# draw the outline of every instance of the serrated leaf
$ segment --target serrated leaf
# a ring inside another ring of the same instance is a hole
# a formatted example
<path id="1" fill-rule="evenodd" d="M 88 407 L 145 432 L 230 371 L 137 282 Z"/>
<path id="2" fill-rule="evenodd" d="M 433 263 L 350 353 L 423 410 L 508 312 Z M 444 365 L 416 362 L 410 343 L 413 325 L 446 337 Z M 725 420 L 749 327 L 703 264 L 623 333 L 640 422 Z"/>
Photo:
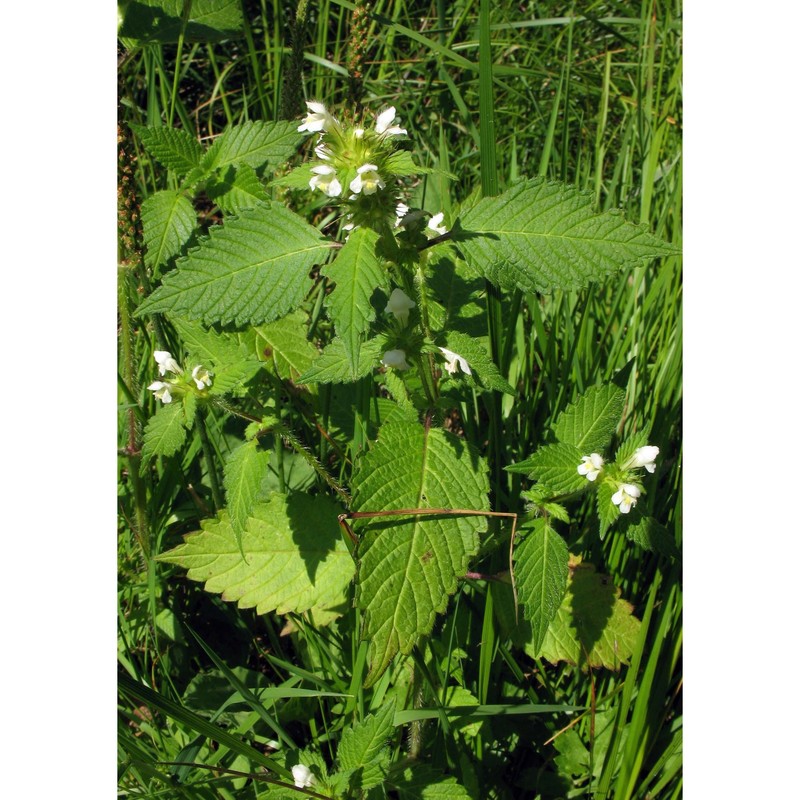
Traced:
<path id="1" fill-rule="evenodd" d="M 588 480 L 577 472 L 577 468 L 581 463 L 582 452 L 572 444 L 558 443 L 540 447 L 529 459 L 506 467 L 507 471 L 511 472 L 528 474 L 551 489 L 553 494 L 567 494 L 585 489 Z"/>
<path id="2" fill-rule="evenodd" d="M 197 219 L 194 208 L 188 198 L 179 191 L 164 190 L 156 193 L 148 198 L 142 203 L 141 210 L 143 229 L 143 238 L 145 246 L 144 261 L 148 267 L 158 267 L 167 263 L 170 258 L 180 253 L 189 240 L 196 226 Z"/>
<path id="3" fill-rule="evenodd" d="M 454 227 L 453 236 L 467 261 L 484 277 L 504 289 L 532 292 L 579 288 L 620 269 L 639 265 L 646 259 L 675 254 L 680 251 L 655 237 L 643 228 L 627 222 L 616 212 L 595 213 L 592 196 L 562 184 L 535 177 L 517 184 L 499 196 L 484 198 L 464 214 L 459 225 Z"/>
<path id="4" fill-rule="evenodd" d="M 531 529 L 514 550 L 515 580 L 518 598 L 523 607 L 525 616 L 531 623 L 533 652 L 538 654 L 549 626 L 558 611 L 565 594 L 568 576 L 569 551 L 565 542 L 548 523 L 546 519 L 540 518 L 533 521 Z"/>
<path id="5" fill-rule="evenodd" d="M 573 445 L 582 451 L 582 455 L 588 455 L 593 452 L 601 453 L 608 446 L 621 419 L 624 406 L 625 392 L 611 383 L 610 385 L 590 387 L 586 392 L 560 414 L 553 427 L 553 431 L 559 441 Z"/>
<path id="6" fill-rule="evenodd" d="M 648 444 L 650 432 L 648 427 L 631 435 L 620 445 L 615 454 L 614 459 L 616 464 L 621 465 L 631 458 L 637 449 Z"/>
<path id="7" fill-rule="evenodd" d="M 416 763 L 411 767 L 402 767 L 393 771 L 388 782 L 397 792 L 400 800 L 470 800 L 470 795 L 464 787 L 457 783 L 456 779 L 451 777 L 445 778 L 442 773 L 423 763 Z"/>
<path id="8" fill-rule="evenodd" d="M 346 770 L 355 770 L 350 783 L 351 788 L 366 790 L 383 782 L 389 759 L 387 741 L 393 734 L 394 703 L 388 701 L 376 714 L 367 716 L 363 721 L 343 731 L 337 754 L 340 767 Z"/>
<path id="9" fill-rule="evenodd" d="M 241 546 L 242 538 L 249 516 L 253 508 L 268 467 L 270 453 L 259 449 L 257 441 L 253 439 L 236 448 L 229 456 L 224 466 L 224 484 L 228 515 L 237 545 Z"/>
<path id="10" fill-rule="evenodd" d="M 249 164 L 240 164 L 237 169 L 231 166 L 221 172 L 221 174 L 209 179 L 206 183 L 206 192 L 211 200 L 216 203 L 226 214 L 236 214 L 246 209 L 254 207 L 260 202 L 269 202 L 269 197 L 255 171 Z"/>
<path id="11" fill-rule="evenodd" d="M 580 564 L 573 568 L 562 605 L 549 627 L 540 654 L 551 663 L 563 661 L 586 668 L 600 666 L 615 670 L 628 663 L 635 647 L 641 621 L 632 616 L 633 607 L 626 601 L 619 598 L 619 592 L 607 576 L 597 574 L 591 564 Z"/>
<path id="12" fill-rule="evenodd" d="M 412 517 L 387 517 L 357 526 L 360 532 L 357 602 L 366 614 L 362 637 L 370 642 L 368 654 L 369 672 L 364 686 L 372 685 L 388 666 L 397 651 L 407 655 L 419 638 L 432 630 L 436 614 L 444 611 L 450 595 L 456 590 L 458 578 L 464 575 L 479 546 L 478 532 L 487 526 L 484 517 L 420 516 Z M 354 491 L 352 507 L 357 512 L 425 508 L 488 510 L 486 464 L 464 441 L 442 430 L 398 422 L 382 426 L 376 444 L 362 457 L 352 481 Z"/>
<path id="13" fill-rule="evenodd" d="M 194 0 L 190 5 L 190 13 L 185 25 L 182 16 L 184 0 L 136 0 L 121 6 L 125 17 L 118 34 L 121 39 L 133 39 L 142 43 L 149 42 L 176 43 L 182 31 L 186 41 L 215 41 L 236 36 L 241 33 L 243 22 L 240 3 L 236 0 Z"/>
<path id="14" fill-rule="evenodd" d="M 387 291 L 388 275 L 376 256 L 375 248 L 378 240 L 378 234 L 369 228 L 359 228 L 353 232 L 332 263 L 322 269 L 321 273 L 335 283 L 334 290 L 326 297 L 326 304 L 334 324 L 337 336 L 342 343 L 353 375 L 357 374 L 359 366 L 359 352 L 365 335 L 375 317 L 375 310 L 371 302 L 372 295 L 378 287 Z"/>
<path id="15" fill-rule="evenodd" d="M 329 247 L 318 232 L 298 216 L 276 202 L 249 209 L 222 225 L 212 227 L 209 238 L 178 262 L 178 269 L 166 275 L 161 286 L 139 306 L 138 314 L 166 313 L 184 315 L 191 319 L 200 319 L 207 325 L 216 323 L 255 324 L 271 321 L 291 311 L 300 304 L 311 285 L 309 270 L 326 257 Z"/>
<path id="16" fill-rule="evenodd" d="M 141 140 L 147 152 L 166 168 L 172 170 L 179 176 L 184 175 L 199 166 L 203 153 L 202 145 L 197 141 L 194 135 L 183 129 L 161 126 L 154 126 L 146 127 L 141 125 L 131 124 L 131 128 Z"/>
<path id="17" fill-rule="evenodd" d="M 187 433 L 183 405 L 176 401 L 168 404 L 162 404 L 148 422 L 143 435 L 142 462 L 143 467 L 155 455 L 170 456 L 179 450 L 185 441 Z"/>
<path id="18" fill-rule="evenodd" d="M 447 333 L 447 348 L 461 356 L 468 362 L 476 383 L 481 387 L 514 395 L 514 390 L 511 386 L 502 376 L 481 340 L 455 331 Z"/>
<path id="19" fill-rule="evenodd" d="M 209 369 L 213 375 L 212 384 L 208 391 L 211 396 L 231 393 L 246 383 L 256 375 L 261 367 L 260 363 L 248 355 L 232 334 L 222 333 L 204 329 L 199 323 L 176 317 L 171 320 L 190 354 L 190 365 L 194 367 L 196 361 Z"/>
<path id="20" fill-rule="evenodd" d="M 224 600 L 238 603 L 240 608 L 255 607 L 259 615 L 274 611 L 280 614 L 292 612 L 301 613 L 315 606 L 333 606 L 341 603 L 354 572 L 353 560 L 341 538 L 337 518 L 340 509 L 325 497 L 296 494 L 288 498 L 276 494 L 268 503 L 255 505 L 242 538 L 243 559 L 227 512 L 223 511 L 217 520 L 201 521 L 202 530 L 188 535 L 183 544 L 159 556 L 158 560 L 176 564 L 187 569 L 190 580 L 205 581 L 205 590 L 221 594 Z"/>
<path id="21" fill-rule="evenodd" d="M 396 150 L 385 159 L 381 171 L 390 174 L 400 177 L 427 174 L 435 170 L 417 165 L 414 161 L 410 152 L 405 150 Z"/>
<path id="22" fill-rule="evenodd" d="M 284 121 L 274 122 L 250 121 L 227 128 L 214 142 L 207 152 L 202 162 L 202 168 L 209 173 L 214 170 L 225 170 L 230 166 L 246 164 L 255 169 L 265 166 L 270 169 L 282 164 L 294 153 L 303 137 L 297 130 L 297 123 Z"/>
<path id="23" fill-rule="evenodd" d="M 663 554 L 673 558 L 680 554 L 673 538 L 665 527 L 652 517 L 642 517 L 638 519 L 626 520 L 621 527 L 627 538 L 646 550 Z"/>
<path id="24" fill-rule="evenodd" d="M 314 174 L 311 170 L 316 165 L 312 162 L 305 162 L 284 175 L 273 179 L 270 183 L 271 186 L 278 186 L 299 189 L 309 189 L 309 183 Z"/>
<path id="25" fill-rule="evenodd" d="M 381 339 L 368 340 L 361 345 L 358 355 L 359 359 L 355 371 L 351 364 L 344 344 L 341 339 L 335 338 L 304 373 L 298 378 L 297 383 L 350 383 L 369 374 L 379 365 L 380 359 L 383 354 L 383 344 Z"/>
<path id="26" fill-rule="evenodd" d="M 310 368 L 318 352 L 312 343 L 306 338 L 307 328 L 307 316 L 301 311 L 295 311 L 278 320 L 253 329 L 255 347 L 259 358 L 273 365 L 280 378 L 297 382 L 299 375 Z"/>

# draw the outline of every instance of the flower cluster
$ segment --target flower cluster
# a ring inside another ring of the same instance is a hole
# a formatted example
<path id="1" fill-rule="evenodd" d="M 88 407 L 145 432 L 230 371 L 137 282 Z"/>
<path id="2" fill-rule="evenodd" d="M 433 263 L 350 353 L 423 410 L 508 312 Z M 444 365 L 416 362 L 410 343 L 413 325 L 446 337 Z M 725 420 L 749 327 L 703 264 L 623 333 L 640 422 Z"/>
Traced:
<path id="1" fill-rule="evenodd" d="M 167 372 L 173 373 L 178 379 L 171 381 L 155 381 L 148 386 L 148 390 L 153 391 L 156 398 L 165 403 L 171 403 L 174 394 L 184 394 L 190 386 L 189 381 L 184 375 L 183 369 L 168 351 L 154 351 L 154 357 L 158 365 L 159 376 L 165 376 Z M 198 363 L 191 371 L 191 379 L 200 393 L 212 385 L 213 373 Z"/>
<path id="2" fill-rule="evenodd" d="M 406 135 L 406 130 L 396 125 L 396 110 L 393 106 L 386 109 L 377 116 L 373 127 L 367 128 L 359 126 L 347 127 L 333 116 L 321 102 L 308 101 L 308 115 L 298 128 L 298 132 L 319 133 L 319 141 L 314 152 L 321 163 L 312 167 L 309 187 L 313 190 L 319 190 L 333 198 L 344 197 L 347 188 L 350 193 L 348 200 L 357 200 L 359 195 L 370 196 L 386 188 L 388 175 L 384 170 L 387 160 L 394 151 L 393 137 Z"/>
<path id="3" fill-rule="evenodd" d="M 619 481 L 614 477 L 606 479 L 614 483 L 616 490 L 611 498 L 612 503 L 619 508 L 620 513 L 627 514 L 637 504 L 642 492 L 640 485 L 628 482 L 631 477 L 635 478 L 631 471 L 644 467 L 650 474 L 655 471 L 655 460 L 659 452 L 658 447 L 648 445 L 637 449 L 632 456 L 619 466 Z M 591 482 L 595 481 L 604 470 L 605 462 L 602 456 L 598 453 L 582 456 L 581 462 L 577 467 L 577 472 Z"/>

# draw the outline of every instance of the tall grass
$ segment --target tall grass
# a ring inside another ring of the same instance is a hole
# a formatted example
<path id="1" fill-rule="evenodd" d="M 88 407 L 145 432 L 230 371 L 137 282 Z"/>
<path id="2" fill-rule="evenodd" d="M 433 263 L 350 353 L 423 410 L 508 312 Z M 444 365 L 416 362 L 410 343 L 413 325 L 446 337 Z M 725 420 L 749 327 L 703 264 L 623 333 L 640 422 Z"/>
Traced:
<path id="1" fill-rule="evenodd" d="M 344 726 L 379 707 L 391 684 L 406 686 L 408 710 L 444 704 L 455 673 L 481 705 L 520 702 L 584 707 L 564 728 L 547 715 L 476 717 L 477 731 L 467 734 L 443 714 L 431 720 L 410 718 L 395 752 L 424 753 L 478 797 L 672 798 L 681 796 L 681 567 L 612 536 L 600 542 L 591 531 L 588 504 L 568 536 L 571 549 L 609 575 L 643 622 L 635 656 L 620 672 L 579 670 L 531 659 L 510 645 L 493 591 L 465 583 L 429 650 L 391 668 L 372 690 L 363 689 L 366 647 L 358 641 L 359 611 L 351 610 L 337 626 L 316 626 L 306 618 L 285 620 L 238 610 L 151 560 L 218 507 L 218 473 L 232 441 L 228 422 L 209 415 L 204 436 L 162 467 L 157 479 L 138 476 L 138 464 L 129 451 L 121 460 L 119 561 L 120 783 L 125 797 L 261 797 L 270 784 L 163 762 L 193 762 L 247 772 L 261 765 L 286 779 L 289 775 L 265 753 L 313 742 L 331 758 Z M 306 5 L 303 24 L 294 23 L 294 3 L 246 0 L 244 37 L 235 41 L 149 46 L 126 55 L 120 68 L 120 123 L 178 125 L 205 140 L 236 121 L 280 118 L 292 56 L 292 34 L 301 40 L 303 94 L 337 107 L 357 96 L 367 109 L 393 103 L 426 165 L 441 167 L 455 177 L 423 180 L 412 191 L 431 212 L 466 200 L 472 192 L 496 193 L 520 176 L 539 175 L 571 183 L 592 194 L 599 209 L 618 209 L 678 246 L 681 242 L 681 8 L 678 2 L 517 3 L 320 0 Z M 519 480 L 501 467 L 526 457 L 539 445 L 559 412 L 581 392 L 631 364 L 626 431 L 648 424 L 664 458 L 652 509 L 681 543 L 681 275 L 679 258 L 670 258 L 577 292 L 507 297 L 488 291 L 492 354 L 518 395 L 463 402 L 458 410 L 464 429 L 488 444 L 495 506 L 520 511 Z M 141 284 L 133 245 L 120 284 L 122 310 L 120 448 L 135 444 L 143 421 L 141 389 L 151 350 L 170 346 L 170 328 L 135 329 L 129 315 Z M 324 463 L 331 446 L 344 446 L 350 458 L 365 442 L 357 423 L 334 445 L 296 407 L 286 406 L 285 422 Z M 140 200 L 167 185 L 167 175 L 132 143 L 133 186 Z M 367 8 L 360 78 L 355 83 L 347 74 L 353 9 Z M 282 486 L 292 485 L 290 464 L 278 439 L 275 469 Z M 356 404 L 367 427 L 375 389 L 364 381 Z M 320 422 L 327 431 L 336 416 L 336 397 L 325 388 L 329 411 Z M 556 757 L 576 765 L 570 782 L 552 767 Z"/>

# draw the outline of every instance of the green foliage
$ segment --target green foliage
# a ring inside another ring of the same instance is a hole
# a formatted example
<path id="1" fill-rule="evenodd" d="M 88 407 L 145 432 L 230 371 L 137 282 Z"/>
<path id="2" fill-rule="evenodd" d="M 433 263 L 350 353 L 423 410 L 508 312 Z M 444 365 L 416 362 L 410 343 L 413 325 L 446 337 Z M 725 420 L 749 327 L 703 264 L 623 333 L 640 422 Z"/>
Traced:
<path id="1" fill-rule="evenodd" d="M 581 451 L 582 455 L 594 452 L 602 453 L 608 446 L 622 416 L 625 396 L 624 391 L 613 384 L 591 387 L 561 414 L 553 427 L 553 431 L 560 442 L 573 445 Z"/>
<path id="2" fill-rule="evenodd" d="M 241 539 L 241 549 L 228 514 L 223 512 L 217 520 L 203 521 L 200 531 L 188 535 L 184 543 L 157 557 L 159 561 L 176 564 L 186 569 L 189 579 L 205 582 L 206 591 L 222 594 L 224 599 L 238 604 L 242 608 L 255 608 L 259 614 L 275 611 L 282 614 L 335 607 L 343 603 L 345 590 L 352 578 L 354 567 L 348 551 L 341 539 L 336 521 L 337 508 L 327 499 L 298 494 L 287 498 L 275 495 L 266 503 L 253 506 Z"/>
<path id="3" fill-rule="evenodd" d="M 233 335 L 204 329 L 199 323 L 175 317 L 172 322 L 180 335 L 191 357 L 211 370 L 213 374 L 213 382 L 208 391 L 211 396 L 235 393 L 255 376 L 261 368 L 260 364 Z"/>
<path id="4" fill-rule="evenodd" d="M 202 145 L 188 132 L 181 129 L 156 125 L 148 127 L 132 124 L 131 128 L 137 134 L 147 151 L 164 167 L 175 172 L 176 176 L 183 176 L 195 169 L 199 168 L 203 153 Z"/>
<path id="5" fill-rule="evenodd" d="M 483 343 L 478 339 L 456 331 L 448 333 L 447 340 L 447 348 L 457 353 L 467 361 L 472 371 L 475 382 L 479 387 L 489 390 L 502 392 L 513 395 L 514 390 L 502 376 Z M 469 377 L 464 379 L 470 381 Z"/>
<path id="6" fill-rule="evenodd" d="M 586 485 L 586 479 L 577 472 L 577 466 L 581 463 L 582 451 L 573 445 L 564 443 L 543 446 L 527 460 L 513 465 L 513 472 L 524 471 L 537 480 L 543 485 L 549 487 L 552 492 L 557 495 L 568 494 L 582 490 Z"/>
<path id="7" fill-rule="evenodd" d="M 393 517 L 389 526 L 382 520 L 357 526 L 360 533 L 357 603 L 365 612 L 364 638 L 369 642 L 369 674 L 364 684 L 370 686 L 380 677 L 398 651 L 407 655 L 420 637 L 431 632 L 436 614 L 444 612 L 450 595 L 455 591 L 458 578 L 464 575 L 480 544 L 478 532 L 487 526 L 483 518 L 446 515 Z M 356 511 L 378 511 L 427 508 L 488 510 L 486 467 L 466 443 L 441 430 L 399 421 L 383 425 L 377 442 L 361 460 L 351 482 L 354 490 L 352 508 Z"/>
<path id="8" fill-rule="evenodd" d="M 645 259 L 675 254 L 675 248 L 656 238 L 645 229 L 626 222 L 620 214 L 608 212 L 597 214 L 593 209 L 591 196 L 564 185 L 537 178 L 521 182 L 498 197 L 486 197 L 465 213 L 453 236 L 470 265 L 485 278 L 507 290 L 519 289 L 529 292 L 549 291 L 555 289 L 579 288 L 620 269 L 633 266 Z"/>
<path id="9" fill-rule="evenodd" d="M 297 379 L 301 383 L 348 383 L 370 374 L 377 365 L 384 350 L 382 341 L 378 339 L 366 340 L 358 350 L 358 361 L 354 369 L 351 363 L 347 346 L 341 338 L 335 338 L 313 362 L 310 367 Z"/>
<path id="10" fill-rule="evenodd" d="M 355 380 L 359 372 L 359 352 L 370 323 L 375 319 L 375 310 L 371 302 L 372 295 L 377 288 L 388 291 L 388 275 L 376 256 L 377 233 L 368 229 L 359 229 L 352 232 L 347 241 L 332 263 L 322 269 L 321 273 L 335 283 L 335 289 L 327 296 L 326 303 L 351 369 L 351 378 Z"/>
<path id="11" fill-rule="evenodd" d="M 545 636 L 540 655 L 553 663 L 563 660 L 583 668 L 600 667 L 616 670 L 628 663 L 634 651 L 640 623 L 632 614 L 632 604 L 619 598 L 619 591 L 607 577 L 597 574 L 594 567 L 588 564 L 579 564 L 571 566 L 571 574 L 563 601 Z M 525 648 L 533 656 L 537 654 L 536 648 L 530 646 Z"/>
<path id="12" fill-rule="evenodd" d="M 230 166 L 246 165 L 256 169 L 265 168 L 272 169 L 284 163 L 298 147 L 302 137 L 297 131 L 295 124 L 288 122 L 256 122 L 252 121 L 229 127 L 217 138 L 202 159 L 201 168 L 206 175 L 216 171 L 223 175 Z"/>
<path id="13" fill-rule="evenodd" d="M 308 370 L 317 354 L 315 347 L 305 336 L 307 325 L 306 315 L 300 311 L 295 311 L 276 321 L 253 328 L 254 349 L 260 358 L 265 359 L 282 379 L 299 382 L 299 376 Z"/>
<path id="14" fill-rule="evenodd" d="M 531 625 L 532 637 L 531 649 L 534 654 L 538 654 L 550 624 L 555 617 L 563 600 L 567 587 L 569 552 L 566 544 L 543 517 L 533 521 L 527 534 L 514 550 L 515 582 L 518 598 Z"/>
<path id="15" fill-rule="evenodd" d="M 179 254 L 189 240 L 196 226 L 196 216 L 192 204 L 181 192 L 165 190 L 154 194 L 142 203 L 143 236 L 145 245 L 145 265 L 152 267 L 159 267 L 167 263 L 169 259 Z"/>
<path id="16" fill-rule="evenodd" d="M 120 546 L 121 792 L 129 796 L 298 797 L 289 768 L 302 762 L 318 776 L 312 792 L 340 798 L 675 797 L 680 791 L 681 511 L 681 278 L 680 21 L 677 8 L 623 2 L 612 17 L 572 16 L 533 21 L 518 5 L 392 4 L 264 4 L 148 2 L 124 4 L 123 48 L 120 70 L 120 118 L 132 169 L 121 190 L 143 221 L 144 258 L 124 247 L 120 286 Z M 357 543 L 342 535 L 335 518 L 346 507 L 357 513 L 417 507 L 520 511 L 519 538 L 511 543 L 508 520 L 444 513 L 352 519 Z M 336 139 L 333 129 L 307 132 L 301 164 L 295 109 L 302 96 L 325 103 L 347 140 L 329 163 L 314 148 Z M 141 388 L 154 379 L 152 350 L 170 350 L 184 367 L 166 406 Z M 385 188 L 357 194 L 348 185 L 374 151 Z M 383 312 L 384 294 L 397 286 L 416 302 L 407 321 Z M 375 115 L 395 105 L 408 137 L 378 134 Z M 623 514 L 611 499 L 621 482 L 642 488 L 639 504 Z M 341 194 L 309 185 L 322 162 L 335 164 Z M 639 447 L 661 447 L 655 476 L 629 464 Z M 606 459 L 591 481 L 576 470 L 592 451 Z M 455 352 L 470 365 L 449 374 L 440 346 Z M 213 373 L 211 386 L 200 388 L 188 376 L 199 365 Z M 410 368 L 382 364 L 389 350 L 403 350 Z M 449 235 L 425 227 L 442 210 Z M 397 201 L 412 206 L 402 225 L 394 226 Z M 167 761 L 189 761 L 205 767 L 165 767 Z M 422 17 L 436 34 L 418 33 Z"/>
<path id="17" fill-rule="evenodd" d="M 392 703 L 388 703 L 375 714 L 367 716 L 363 721 L 343 731 L 337 754 L 340 769 L 351 771 L 349 783 L 353 789 L 368 790 L 382 783 L 390 765 L 390 751 L 386 741 L 393 735 L 394 730 L 393 726 L 394 708 Z"/>
<path id="18" fill-rule="evenodd" d="M 144 433 L 142 456 L 143 466 L 156 455 L 170 456 L 178 451 L 186 439 L 188 424 L 185 408 L 181 402 L 173 402 L 161 406 L 155 415 L 150 418 Z"/>
<path id="19" fill-rule="evenodd" d="M 193 0 L 188 5 L 182 0 L 132 0 L 120 5 L 125 15 L 118 35 L 123 39 L 136 40 L 139 45 L 154 42 L 167 43 L 176 42 L 182 33 L 187 40 L 212 41 L 229 38 L 240 33 L 244 24 L 239 3 L 234 0 Z M 184 20 L 184 9 L 189 9 L 188 17 Z"/>
<path id="20" fill-rule="evenodd" d="M 258 449 L 258 441 L 254 439 L 244 443 L 231 453 L 225 465 L 224 480 L 228 515 L 237 543 L 241 547 L 242 537 L 249 517 L 254 507 L 269 460 L 269 453 Z"/>
<path id="21" fill-rule="evenodd" d="M 208 324 L 233 322 L 238 325 L 269 322 L 297 308 L 311 287 L 308 271 L 326 257 L 328 246 L 314 229 L 286 208 L 276 203 L 269 203 L 247 210 L 225 224 L 211 229 L 211 236 L 179 263 L 179 269 L 165 276 L 161 286 L 140 306 L 139 313 L 158 313 L 181 314 Z"/>

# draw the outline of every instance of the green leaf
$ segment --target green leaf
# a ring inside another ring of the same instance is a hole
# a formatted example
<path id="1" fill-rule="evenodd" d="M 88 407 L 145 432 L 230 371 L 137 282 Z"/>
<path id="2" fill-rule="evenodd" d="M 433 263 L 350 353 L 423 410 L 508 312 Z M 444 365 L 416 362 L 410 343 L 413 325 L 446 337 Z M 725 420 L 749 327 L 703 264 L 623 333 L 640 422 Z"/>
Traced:
<path id="1" fill-rule="evenodd" d="M 201 521 L 202 530 L 188 535 L 183 544 L 159 556 L 158 560 L 176 564 L 187 569 L 190 580 L 205 581 L 205 590 L 221 594 L 224 600 L 237 602 L 240 608 L 255 607 L 259 615 L 274 611 L 280 614 L 292 612 L 300 613 L 316 606 L 326 607 L 341 604 L 354 572 L 353 561 L 341 537 L 337 519 L 339 508 L 325 497 L 296 494 L 288 498 L 276 494 L 268 503 L 255 505 L 242 537 L 243 559 L 227 512 L 222 512 L 218 520 Z"/>
<path id="2" fill-rule="evenodd" d="M 243 347 L 233 335 L 204 329 L 199 323 L 176 317 L 171 319 L 191 356 L 189 363 L 192 367 L 199 363 L 209 369 L 213 374 L 212 385 L 208 391 L 211 396 L 231 393 L 252 379 L 261 369 L 260 363 L 253 357 L 249 356 Z"/>
<path id="3" fill-rule="evenodd" d="M 638 448 L 645 446 L 649 443 L 650 431 L 648 427 L 631 435 L 622 443 L 621 443 L 614 456 L 615 463 L 620 466 L 630 459 Z"/>
<path id="4" fill-rule="evenodd" d="M 420 637 L 431 632 L 436 614 L 445 611 L 449 596 L 456 590 L 458 578 L 465 574 L 471 557 L 479 552 L 479 531 L 487 528 L 484 517 L 420 515 L 381 518 L 356 526 L 360 532 L 357 603 L 365 612 L 363 638 L 369 641 L 369 672 L 364 685 L 371 686 L 388 666 L 397 651 L 407 655 Z M 354 511 L 376 511 L 425 508 L 488 510 L 486 464 L 464 441 L 445 431 L 397 421 L 382 427 L 376 444 L 362 457 L 352 481 L 354 492 L 352 506 Z"/>
<path id="5" fill-rule="evenodd" d="M 394 702 L 387 702 L 373 715 L 369 715 L 361 722 L 343 731 L 337 753 L 340 769 L 357 771 L 351 777 L 350 787 L 356 789 L 368 789 L 379 784 L 383 781 L 389 762 L 389 753 L 386 741 L 393 735 Z"/>
<path id="6" fill-rule="evenodd" d="M 124 18 L 118 34 L 120 38 L 137 40 L 141 43 L 155 42 L 166 43 L 175 43 L 183 29 L 186 41 L 216 41 L 237 36 L 241 33 L 243 22 L 240 3 L 236 0 L 191 0 L 190 13 L 184 30 L 182 15 L 185 0 L 134 0 L 121 5 L 124 14 Z"/>
<path id="7" fill-rule="evenodd" d="M 484 341 L 488 344 L 488 340 L 483 340 L 454 331 L 447 334 L 447 348 L 461 356 L 468 362 L 476 383 L 481 387 L 514 395 L 514 390 L 508 382 L 503 378 L 485 346 Z M 470 380 L 469 376 L 465 376 L 465 380 Z M 455 374 L 460 376 L 461 372 Z"/>
<path id="8" fill-rule="evenodd" d="M 280 378 L 299 383 L 298 376 L 309 369 L 318 353 L 313 344 L 306 338 L 307 328 L 307 316 L 301 311 L 295 311 L 278 320 L 253 329 L 254 343 L 259 357 L 274 367 Z"/>
<path id="9" fill-rule="evenodd" d="M 593 452 L 601 453 L 608 446 L 621 419 L 624 405 L 625 392 L 614 384 L 591 387 L 579 398 L 562 412 L 553 426 L 553 430 L 559 441 L 573 445 L 582 451 L 582 455 L 588 455 Z"/>
<path id="10" fill-rule="evenodd" d="M 567 585 L 569 554 L 566 543 L 543 518 L 534 520 L 530 531 L 514 550 L 515 580 L 518 598 L 524 609 L 526 619 L 531 623 L 533 652 L 538 654 L 550 623 L 554 618 L 563 600 Z"/>
<path id="11" fill-rule="evenodd" d="M 179 450 L 185 441 L 187 432 L 183 405 L 176 400 L 168 404 L 162 404 L 154 416 L 149 419 L 144 432 L 142 454 L 142 467 L 155 455 L 170 456 Z"/>
<path id="12" fill-rule="evenodd" d="M 254 207 L 260 202 L 269 202 L 269 197 L 264 188 L 254 169 L 247 164 L 242 164 L 237 168 L 229 167 L 221 174 L 209 179 L 206 183 L 206 192 L 211 200 L 216 203 L 227 214 L 236 214 L 246 209 Z"/>
<path id="13" fill-rule="evenodd" d="M 393 770 L 388 782 L 397 792 L 400 800 L 470 800 L 470 795 L 464 787 L 457 783 L 455 778 L 445 778 L 442 773 L 423 763 L 416 763 L 412 766 L 400 767 Z"/>
<path id="14" fill-rule="evenodd" d="M 540 447 L 529 459 L 506 467 L 509 472 L 528 474 L 551 489 L 554 495 L 571 493 L 585 489 L 588 482 L 586 478 L 577 472 L 577 468 L 581 463 L 582 452 L 572 444 L 557 443 Z"/>
<path id="15" fill-rule="evenodd" d="M 382 172 L 400 177 L 405 176 L 412 176 L 426 174 L 433 172 L 434 170 L 417 165 L 414 161 L 410 152 L 405 150 L 396 150 L 383 161 L 381 172 Z"/>
<path id="16" fill-rule="evenodd" d="M 371 373 L 373 369 L 379 365 L 380 358 L 383 354 L 383 339 L 371 339 L 363 343 L 359 350 L 358 357 L 358 364 L 355 371 L 350 362 L 345 345 L 341 339 L 335 338 L 325 349 L 313 363 L 309 369 L 298 378 L 298 383 L 350 383 Z"/>
<path id="17" fill-rule="evenodd" d="M 161 286 L 139 307 L 138 314 L 167 313 L 184 315 L 191 319 L 200 319 L 206 324 L 233 322 L 237 325 L 256 324 L 274 320 L 300 305 L 311 285 L 309 270 L 326 257 L 329 247 L 317 231 L 292 212 L 277 203 L 260 204 L 219 226 L 212 227 L 209 238 L 178 262 L 178 269 L 166 275 Z"/>
<path id="18" fill-rule="evenodd" d="M 591 564 L 578 564 L 572 568 L 572 572 L 563 601 L 547 632 L 540 654 L 551 663 L 563 661 L 586 668 L 600 666 L 616 670 L 623 664 L 629 663 L 641 623 L 632 614 L 633 607 L 626 601 L 619 598 L 619 592 L 607 576 L 598 575 Z M 526 652 L 533 656 L 532 650 L 526 646 Z"/>
<path id="19" fill-rule="evenodd" d="M 224 484 L 229 518 L 237 544 L 241 546 L 242 538 L 249 516 L 255 504 L 262 481 L 266 474 L 271 453 L 258 449 L 258 442 L 254 439 L 236 448 L 227 459 L 224 470 Z"/>
<path id="20" fill-rule="evenodd" d="M 226 129 L 214 142 L 207 152 L 202 162 L 202 168 L 208 173 L 214 170 L 224 170 L 230 166 L 246 164 L 255 169 L 265 166 L 271 170 L 287 161 L 304 137 L 296 131 L 297 123 L 284 121 L 275 122 L 249 121 Z"/>
<path id="21" fill-rule="evenodd" d="M 653 236 L 643 228 L 626 222 L 618 212 L 595 213 L 591 196 L 560 183 L 535 178 L 517 184 L 499 196 L 483 198 L 465 214 L 453 231 L 453 237 L 469 263 L 484 277 L 504 289 L 532 292 L 579 288 L 620 269 L 639 265 L 646 259 L 675 254 L 680 251 Z"/>
<path id="22" fill-rule="evenodd" d="M 669 533 L 667 529 L 652 517 L 642 517 L 638 519 L 626 519 L 621 528 L 627 538 L 646 550 L 663 554 L 670 557 L 678 556 L 679 552 L 674 539 Z"/>
<path id="23" fill-rule="evenodd" d="M 131 128 L 141 140 L 147 152 L 168 169 L 173 170 L 179 177 L 186 174 L 200 165 L 203 153 L 202 145 L 197 141 L 194 135 L 183 129 L 161 126 L 153 126 L 147 127 L 131 123 Z"/>
<path id="24" fill-rule="evenodd" d="M 144 261 L 148 267 L 158 267 L 167 263 L 170 258 L 180 253 L 190 238 L 196 226 L 197 220 L 194 208 L 188 198 L 179 191 L 164 190 L 156 193 L 142 203 L 141 210 L 145 248 Z"/>
<path id="25" fill-rule="evenodd" d="M 379 237 L 375 231 L 367 228 L 359 228 L 351 233 L 349 238 L 332 263 L 322 269 L 321 273 L 336 283 L 335 287 L 325 300 L 338 337 L 342 341 L 353 376 L 359 372 L 359 352 L 370 323 L 375 319 L 375 310 L 371 302 L 372 295 L 378 287 L 387 291 L 388 275 L 376 256 L 375 249 Z"/>

